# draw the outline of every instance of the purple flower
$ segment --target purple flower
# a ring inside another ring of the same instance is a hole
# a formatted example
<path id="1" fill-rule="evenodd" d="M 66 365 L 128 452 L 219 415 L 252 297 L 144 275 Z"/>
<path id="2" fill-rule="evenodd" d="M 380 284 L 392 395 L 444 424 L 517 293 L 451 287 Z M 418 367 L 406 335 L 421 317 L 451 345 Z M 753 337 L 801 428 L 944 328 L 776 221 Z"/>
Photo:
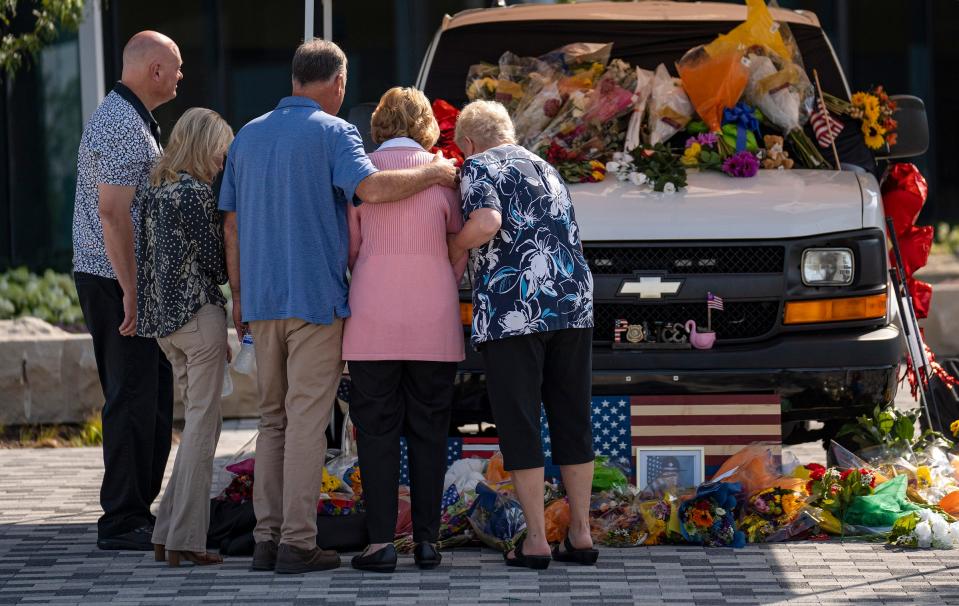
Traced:
<path id="1" fill-rule="evenodd" d="M 686 149 L 690 148 L 693 144 L 699 142 L 698 138 L 696 137 L 689 137 L 686 141 L 684 146 Z"/>
<path id="2" fill-rule="evenodd" d="M 753 177 L 758 173 L 759 164 L 754 154 L 747 151 L 740 151 L 729 157 L 724 161 L 722 166 L 723 172 L 730 176 L 746 178 Z"/>
<path id="3" fill-rule="evenodd" d="M 696 139 L 703 147 L 712 147 L 718 145 L 718 138 L 716 134 L 711 132 L 707 132 L 698 135 Z"/>

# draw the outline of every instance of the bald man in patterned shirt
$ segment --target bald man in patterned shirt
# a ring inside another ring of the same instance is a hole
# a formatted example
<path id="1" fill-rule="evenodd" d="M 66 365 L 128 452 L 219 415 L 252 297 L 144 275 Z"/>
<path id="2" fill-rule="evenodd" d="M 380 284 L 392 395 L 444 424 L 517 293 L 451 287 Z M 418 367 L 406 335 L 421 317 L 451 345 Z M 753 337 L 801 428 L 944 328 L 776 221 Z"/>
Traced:
<path id="1" fill-rule="evenodd" d="M 99 377 L 106 400 L 102 411 L 104 474 L 100 497 L 103 514 L 98 521 L 98 546 L 102 549 L 152 550 L 153 517 L 149 507 L 159 493 L 171 443 L 173 395 L 171 367 L 154 340 L 136 336 L 136 273 L 134 236 L 141 196 L 148 186 L 149 173 L 161 152 L 159 127 L 151 111 L 175 97 L 183 62 L 175 42 L 159 32 L 145 31 L 134 35 L 124 48 L 122 78 L 100 104 L 85 127 L 78 152 L 78 172 L 73 225 L 74 275 L 85 323 L 92 336 Z"/>

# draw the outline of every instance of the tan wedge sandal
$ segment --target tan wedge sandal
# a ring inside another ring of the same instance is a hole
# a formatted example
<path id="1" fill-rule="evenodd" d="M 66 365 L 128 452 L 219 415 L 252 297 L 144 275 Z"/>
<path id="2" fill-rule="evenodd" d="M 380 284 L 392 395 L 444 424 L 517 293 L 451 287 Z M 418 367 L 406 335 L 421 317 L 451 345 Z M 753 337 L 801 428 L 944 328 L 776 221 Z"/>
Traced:
<path id="1" fill-rule="evenodd" d="M 179 567 L 182 561 L 188 561 L 197 566 L 216 565 L 221 564 L 223 560 L 219 555 L 208 553 L 200 553 L 188 551 L 167 550 L 167 560 L 170 567 Z"/>

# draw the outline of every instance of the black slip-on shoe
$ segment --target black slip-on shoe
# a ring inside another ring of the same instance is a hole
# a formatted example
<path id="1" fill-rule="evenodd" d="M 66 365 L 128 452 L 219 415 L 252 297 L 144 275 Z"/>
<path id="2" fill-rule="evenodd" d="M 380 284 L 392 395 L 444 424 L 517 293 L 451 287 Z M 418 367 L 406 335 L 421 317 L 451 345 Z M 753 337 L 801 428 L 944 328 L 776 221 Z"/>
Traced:
<path id="1" fill-rule="evenodd" d="M 442 556 L 431 542 L 422 541 L 416 545 L 414 551 L 414 560 L 417 566 L 422 569 L 432 569 L 438 567 L 442 560 Z"/>
<path id="2" fill-rule="evenodd" d="M 121 534 L 108 537 L 98 538 L 97 543 L 98 549 L 104 550 L 155 551 L 152 541 L 153 527 L 146 525 Z"/>
<path id="3" fill-rule="evenodd" d="M 351 561 L 352 568 L 359 570 L 381 572 L 394 572 L 397 564 L 397 554 L 394 545 L 390 544 L 371 554 L 366 555 L 362 554 L 353 557 Z"/>

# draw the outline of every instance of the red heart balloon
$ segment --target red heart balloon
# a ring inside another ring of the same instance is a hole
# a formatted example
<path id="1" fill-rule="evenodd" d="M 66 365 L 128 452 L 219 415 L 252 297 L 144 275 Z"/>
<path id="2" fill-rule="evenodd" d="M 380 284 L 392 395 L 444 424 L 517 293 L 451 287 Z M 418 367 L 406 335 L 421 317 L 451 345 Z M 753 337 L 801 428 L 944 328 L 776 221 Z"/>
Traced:
<path id="1" fill-rule="evenodd" d="M 901 234 L 914 224 L 927 198 L 928 190 L 927 182 L 915 165 L 908 163 L 894 164 L 888 171 L 883 181 L 881 189 L 886 216 L 893 219 L 896 233 Z"/>

